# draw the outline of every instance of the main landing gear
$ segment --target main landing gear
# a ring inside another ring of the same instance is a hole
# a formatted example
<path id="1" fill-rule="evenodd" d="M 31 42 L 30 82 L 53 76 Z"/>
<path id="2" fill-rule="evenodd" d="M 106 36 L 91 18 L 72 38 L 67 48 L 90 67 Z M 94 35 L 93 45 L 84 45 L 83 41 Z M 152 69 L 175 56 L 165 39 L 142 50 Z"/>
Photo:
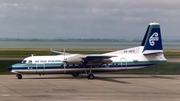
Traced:
<path id="1" fill-rule="evenodd" d="M 89 75 L 88 73 L 88 79 L 92 80 L 93 78 L 94 80 L 94 75 L 90 73 Z"/>
<path id="2" fill-rule="evenodd" d="M 87 78 L 91 80 L 94 79 L 94 75 L 90 73 L 91 74 L 86 74 L 88 75 Z M 74 77 L 78 77 L 79 75 L 79 73 L 73 73 L 72 76 Z"/>
<path id="3" fill-rule="evenodd" d="M 78 77 L 79 75 L 79 73 L 73 73 L 72 76 L 74 77 Z"/>
<path id="4" fill-rule="evenodd" d="M 22 75 L 21 74 L 17 74 L 16 76 L 18 79 L 22 79 Z"/>
<path id="5" fill-rule="evenodd" d="M 91 65 L 90 70 L 88 74 L 86 70 L 84 66 L 85 72 L 88 76 L 86 77 L 90 80 L 93 80 L 94 79 L 94 75 L 92 73 L 92 67 Z"/>

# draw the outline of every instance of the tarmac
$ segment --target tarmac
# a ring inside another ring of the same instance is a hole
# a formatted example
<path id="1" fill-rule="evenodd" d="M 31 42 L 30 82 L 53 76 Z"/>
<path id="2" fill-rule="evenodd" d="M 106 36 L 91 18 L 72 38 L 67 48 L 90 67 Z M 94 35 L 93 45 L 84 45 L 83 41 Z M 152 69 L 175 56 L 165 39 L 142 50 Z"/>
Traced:
<path id="1" fill-rule="evenodd" d="M 58 74 L 60 75 L 41 75 L 43 76 L 35 75 L 23 75 L 23 79 L 18 79 L 13 75 L 0 75 L 0 101 L 60 101 L 64 100 L 89 101 L 95 100 L 97 101 L 101 100 L 114 101 L 116 100 L 121 101 L 180 101 L 180 75 L 138 75 L 116 74 L 94 74 L 96 79 L 92 80 L 88 80 L 85 75 L 80 75 L 80 77 L 75 78 L 70 75 Z"/>

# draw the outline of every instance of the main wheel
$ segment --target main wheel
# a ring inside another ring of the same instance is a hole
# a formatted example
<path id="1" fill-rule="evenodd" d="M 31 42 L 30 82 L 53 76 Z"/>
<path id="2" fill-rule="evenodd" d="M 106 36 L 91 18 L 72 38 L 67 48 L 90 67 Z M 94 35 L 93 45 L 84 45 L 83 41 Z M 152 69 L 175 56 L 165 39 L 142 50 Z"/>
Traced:
<path id="1" fill-rule="evenodd" d="M 16 76 L 18 79 L 22 79 L 22 75 L 21 74 L 17 74 Z"/>
<path id="2" fill-rule="evenodd" d="M 78 77 L 79 75 L 79 73 L 73 73 L 72 76 L 74 77 Z"/>
<path id="3" fill-rule="evenodd" d="M 88 77 L 88 79 L 92 80 L 93 78 L 94 80 L 94 75 L 93 74 L 89 74 Z"/>

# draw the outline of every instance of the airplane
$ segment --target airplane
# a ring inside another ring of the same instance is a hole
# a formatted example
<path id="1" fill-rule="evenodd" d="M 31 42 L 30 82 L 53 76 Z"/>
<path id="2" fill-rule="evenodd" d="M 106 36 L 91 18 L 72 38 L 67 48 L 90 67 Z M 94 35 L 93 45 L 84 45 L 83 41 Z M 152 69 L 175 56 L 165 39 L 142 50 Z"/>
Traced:
<path id="1" fill-rule="evenodd" d="M 94 77 L 93 73 L 98 72 L 114 72 L 128 70 L 137 69 L 152 65 L 154 65 L 158 63 L 167 62 L 166 58 L 164 57 L 162 43 L 160 27 L 160 24 L 155 22 L 151 22 L 153 23 L 149 23 L 149 24 L 144 37 L 140 46 L 135 47 L 116 51 L 103 54 L 69 54 L 69 53 L 61 52 L 51 50 L 52 53 L 56 53 L 58 55 L 52 56 L 31 56 L 26 58 L 20 63 L 15 64 L 9 67 L 9 70 L 13 73 L 17 73 L 16 77 L 19 79 L 22 79 L 22 74 L 37 74 L 41 75 L 48 74 L 71 74 L 75 77 L 78 77 L 79 75 L 84 73 L 87 74 L 87 78 L 92 80 Z"/>

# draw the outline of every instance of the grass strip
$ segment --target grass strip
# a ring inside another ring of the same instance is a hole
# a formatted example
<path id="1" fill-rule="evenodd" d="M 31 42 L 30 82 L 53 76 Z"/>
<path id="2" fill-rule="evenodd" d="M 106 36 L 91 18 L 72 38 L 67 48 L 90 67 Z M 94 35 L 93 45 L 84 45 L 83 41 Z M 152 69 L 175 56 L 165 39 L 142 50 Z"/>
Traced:
<path id="1" fill-rule="evenodd" d="M 137 70 L 130 70 L 121 72 L 117 72 L 117 74 L 164 74 L 179 75 L 180 73 L 180 63 L 168 62 L 164 63 L 160 63 L 155 65 L 144 67 L 146 68 L 135 69 Z"/>
<path id="2" fill-rule="evenodd" d="M 0 61 L 0 74 L 12 74 L 8 69 L 8 67 L 14 64 L 19 63 L 22 61 L 13 60 L 15 61 L 6 60 L 2 60 L 4 61 Z"/>
<path id="3" fill-rule="evenodd" d="M 165 52 L 164 54 L 166 58 L 180 58 L 180 52 Z"/>

